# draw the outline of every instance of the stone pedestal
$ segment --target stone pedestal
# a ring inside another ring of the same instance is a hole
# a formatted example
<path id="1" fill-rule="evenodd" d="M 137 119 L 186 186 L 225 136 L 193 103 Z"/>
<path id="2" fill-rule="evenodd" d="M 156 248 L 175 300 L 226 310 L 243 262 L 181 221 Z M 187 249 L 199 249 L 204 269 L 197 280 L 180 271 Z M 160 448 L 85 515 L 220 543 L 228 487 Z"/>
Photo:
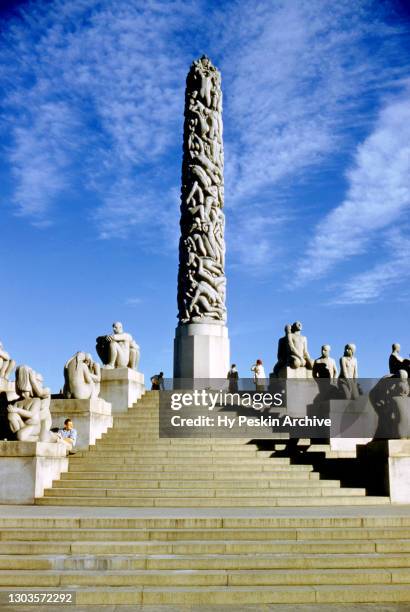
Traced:
<path id="1" fill-rule="evenodd" d="M 270 378 L 269 387 L 272 392 L 281 392 L 285 393 L 285 407 L 280 410 L 291 416 L 297 417 L 308 415 L 311 410 L 307 407 L 312 405 L 314 400 L 318 394 L 318 387 L 312 376 L 312 371 L 304 367 L 295 369 L 288 367 L 284 367 L 279 372 L 278 378 L 270 374 Z"/>
<path id="2" fill-rule="evenodd" d="M 101 373 L 101 380 L 100 397 L 111 404 L 112 413 L 125 412 L 142 396 L 145 391 L 144 380 L 144 375 L 137 371 L 127 368 L 120 368 L 108 369 L 102 368 Z"/>
<path id="3" fill-rule="evenodd" d="M 63 443 L 0 441 L 0 504 L 33 504 L 35 498 L 43 495 L 44 489 L 50 487 L 53 480 L 58 479 L 62 472 L 66 472 L 68 468 L 67 446 Z"/>
<path id="4" fill-rule="evenodd" d="M 113 419 L 111 412 L 111 404 L 100 398 L 86 400 L 74 399 L 51 399 L 50 410 L 53 422 L 53 426 L 57 426 L 63 429 L 64 419 L 71 418 L 78 435 L 76 446 L 77 451 L 87 449 L 89 445 L 93 445 L 97 439 L 101 438 L 102 434 L 106 432 L 108 428 L 112 427 Z"/>
<path id="5" fill-rule="evenodd" d="M 364 395 L 354 400 L 331 400 L 327 402 L 322 402 L 324 410 L 332 422 L 331 431 L 330 446 L 331 450 L 338 451 L 355 451 L 358 444 L 366 444 L 372 440 L 377 429 L 378 423 L 378 418 L 367 396 Z"/>
<path id="6" fill-rule="evenodd" d="M 177 326 L 174 343 L 174 379 L 221 379 L 225 381 L 230 365 L 230 348 L 227 328 L 223 325 L 203 323 L 194 323 Z"/>
<path id="7" fill-rule="evenodd" d="M 388 440 L 388 473 L 390 493 L 390 498 L 392 502 L 410 504 L 410 439 L 404 439 L 400 440 Z"/>
<path id="8" fill-rule="evenodd" d="M 288 380 L 300 380 L 313 379 L 312 371 L 304 367 L 296 368 L 284 367 L 278 371 L 278 378 L 282 378 Z"/>

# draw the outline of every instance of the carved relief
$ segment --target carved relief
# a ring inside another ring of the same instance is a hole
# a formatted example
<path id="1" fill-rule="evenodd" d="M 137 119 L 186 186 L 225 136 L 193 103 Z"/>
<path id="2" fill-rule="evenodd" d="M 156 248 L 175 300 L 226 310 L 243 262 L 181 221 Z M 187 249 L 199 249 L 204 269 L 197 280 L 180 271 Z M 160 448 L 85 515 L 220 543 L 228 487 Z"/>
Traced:
<path id="1" fill-rule="evenodd" d="M 226 321 L 226 310 L 225 303 L 226 281 L 224 272 L 225 256 L 224 226 L 225 220 L 222 210 L 224 202 L 223 181 L 222 103 L 221 82 L 220 74 L 207 57 L 203 57 L 193 63 L 188 74 L 186 90 L 181 199 L 181 234 L 179 252 L 178 297 L 179 322 L 184 323 Z"/>

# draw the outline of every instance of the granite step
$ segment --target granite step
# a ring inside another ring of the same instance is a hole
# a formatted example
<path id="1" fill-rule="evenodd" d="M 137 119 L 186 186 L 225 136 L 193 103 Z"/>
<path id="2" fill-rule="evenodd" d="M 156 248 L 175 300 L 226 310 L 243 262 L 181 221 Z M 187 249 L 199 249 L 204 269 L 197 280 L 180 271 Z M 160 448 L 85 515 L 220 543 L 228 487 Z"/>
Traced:
<path id="1" fill-rule="evenodd" d="M 171 489 L 239 489 L 253 490 L 256 489 L 268 489 L 277 490 L 283 487 L 296 488 L 301 488 L 305 489 L 309 483 L 309 487 L 322 488 L 340 489 L 340 481 L 315 480 L 313 482 L 306 478 L 281 480 L 263 479 L 241 480 L 243 479 L 231 480 L 220 480 L 206 479 L 190 480 L 168 479 L 164 481 L 160 479 L 142 479 L 144 478 L 112 479 L 105 478 L 97 479 L 92 478 L 84 479 L 75 477 L 71 474 L 67 474 L 66 477 L 61 480 L 53 482 L 53 489 L 71 488 L 120 489 Z"/>
<path id="2" fill-rule="evenodd" d="M 190 497 L 215 498 L 227 498 L 231 499 L 252 497 L 257 498 L 295 497 L 304 496 L 308 497 L 329 496 L 366 496 L 365 489 L 356 488 L 323 487 L 319 484 L 315 485 L 294 487 L 256 488 L 234 488 L 228 491 L 224 488 L 210 487 L 193 488 L 185 487 L 182 491 L 179 487 L 143 488 L 138 487 L 124 488 L 120 487 L 108 488 L 104 484 L 100 487 L 74 487 L 70 482 L 71 486 L 51 488 L 45 491 L 45 497 L 60 497 L 64 496 L 71 497 L 83 496 L 92 498 L 97 497 L 136 497 L 140 498 L 153 497 L 178 497 L 179 491 L 184 498 Z"/>
<path id="3" fill-rule="evenodd" d="M 89 480 L 94 482 L 105 479 L 109 481 L 130 480 L 134 482 L 143 481 L 161 481 L 166 486 L 169 481 L 188 482 L 204 481 L 223 482 L 229 486 L 241 486 L 242 481 L 249 484 L 260 482 L 265 483 L 269 482 L 287 485 L 288 481 L 306 484 L 312 480 L 320 482 L 322 486 L 338 486 L 339 480 L 320 480 L 320 474 L 316 472 L 285 470 L 279 470 L 267 472 L 240 471 L 235 473 L 209 470 L 199 472 L 175 471 L 170 472 L 160 471 L 148 471 L 144 469 L 135 471 L 129 469 L 125 471 L 92 471 L 75 471 L 71 470 L 62 474 L 60 481 L 54 481 L 54 486 L 61 486 L 57 483 L 66 482 L 70 480 Z"/>
<path id="4" fill-rule="evenodd" d="M 75 539 L 75 533 L 62 533 L 62 541 L 57 541 L 51 537 L 36 540 L 31 538 L 0 541 L 0 554 L 34 555 L 47 554 L 106 555 L 169 555 L 196 556 L 198 562 L 206 562 L 204 555 L 220 555 L 224 556 L 239 555 L 283 554 L 288 555 L 330 555 L 336 559 L 340 555 L 387 554 L 399 554 L 409 558 L 410 539 L 399 540 L 386 538 L 370 540 L 342 539 L 315 540 L 269 539 L 245 540 L 237 539 L 206 540 L 202 539 L 172 540 L 137 540 L 133 541 L 85 539 Z"/>
<path id="5" fill-rule="evenodd" d="M 275 569 L 280 570 L 315 569 L 348 569 L 407 568 L 410 572 L 410 558 L 408 554 L 383 554 L 373 553 L 329 555 L 323 554 L 256 553 L 252 555 L 159 555 L 112 555 L 108 554 L 82 555 L 55 555 L 47 554 L 14 555 L 8 554 L 0 554 L 0 570 L 68 570 L 97 571 L 146 569 L 151 570 L 249 570 L 254 571 Z"/>
<path id="6" fill-rule="evenodd" d="M 200 529 L 186 528 L 173 529 L 167 528 L 118 528 L 114 529 L 106 528 L 65 528 L 61 526 L 53 529 L 37 528 L 34 534 L 30 528 L 10 529 L 2 530 L 1 541 L 65 541 L 81 540 L 92 541 L 137 541 L 141 540 L 180 541 L 198 540 L 211 541 L 239 540 L 264 541 L 270 539 L 274 541 L 289 540 L 297 541 L 342 540 L 368 540 L 374 542 L 381 540 L 410 540 L 410 527 L 404 528 L 371 528 L 367 529 L 359 528 L 286 528 L 249 529 L 226 528 L 220 529 L 204 528 Z"/>
<path id="7" fill-rule="evenodd" d="M 40 587 L 63 586 L 71 587 L 90 586 L 120 587 L 125 586 L 150 587 L 188 586 L 192 587 L 211 586 L 278 586 L 333 585 L 357 585 L 410 584 L 410 568 L 325 569 L 318 570 L 302 569 L 284 571 L 271 569 L 268 571 L 258 570 L 192 570 L 185 572 L 178 570 L 147 570 L 141 569 L 117 571 L 67 570 L 63 572 L 56 570 L 21 570 L 17 573 L 12 570 L 0 570 L 0 586 L 18 587 L 23 586 L 36 588 Z"/>
<path id="8" fill-rule="evenodd" d="M 186 497 L 181 494 L 177 497 L 98 497 L 66 496 L 62 495 L 56 496 L 47 496 L 36 499 L 35 504 L 43 506 L 51 505 L 64 506 L 136 507 L 191 508 L 205 507 L 209 508 L 246 507 L 250 508 L 284 506 L 334 506 L 373 505 L 390 504 L 389 498 L 384 497 L 346 496 L 327 496 L 324 492 L 322 496 L 310 497 L 260 497 L 251 498 L 225 497 L 201 497 L 197 495 L 193 497 Z"/>
<path id="9" fill-rule="evenodd" d="M 409 601 L 409 586 L 405 584 L 396 584 L 372 585 L 369 590 L 369 585 L 357 585 L 271 586 L 230 586 L 174 587 L 170 586 L 165 589 L 161 587 L 81 587 L 76 589 L 76 605 L 83 605 L 175 605 L 231 605 L 242 606 L 248 604 L 292 604 L 303 603 L 307 604 L 350 603 L 396 603 Z M 69 585 L 62 587 L 54 587 L 52 592 L 66 592 Z M 10 591 L 9 587 L 2 587 L 2 591 Z"/>
<path id="10" fill-rule="evenodd" d="M 140 473 L 162 472 L 187 474 L 186 462 L 182 461 L 161 464 L 137 462 L 132 458 L 107 458 L 104 462 L 100 462 L 84 457 L 81 461 L 77 460 L 70 460 L 69 472 L 82 471 L 97 471 L 120 473 L 121 471 L 129 473 L 136 470 Z M 309 465 L 304 465 L 296 466 L 288 464 L 280 464 L 275 462 L 251 464 L 247 463 L 245 467 L 242 461 L 239 467 L 238 464 L 227 464 L 223 462 L 219 464 L 206 462 L 194 469 L 190 463 L 190 473 L 202 473 L 209 472 L 222 475 L 226 474 L 230 478 L 236 475 L 245 475 L 251 473 L 256 476 L 263 474 L 272 474 L 272 478 L 276 473 L 289 474 L 313 473 L 313 466 Z M 135 470 L 131 469 L 133 465 L 138 466 Z"/>

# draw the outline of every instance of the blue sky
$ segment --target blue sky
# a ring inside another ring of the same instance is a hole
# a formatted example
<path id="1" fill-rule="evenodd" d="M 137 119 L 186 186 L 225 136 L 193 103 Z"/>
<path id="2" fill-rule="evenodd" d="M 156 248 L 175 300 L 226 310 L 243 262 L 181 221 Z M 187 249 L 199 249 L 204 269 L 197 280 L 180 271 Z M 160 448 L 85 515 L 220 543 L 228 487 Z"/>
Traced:
<path id="1" fill-rule="evenodd" d="M 248 376 L 251 363 L 260 356 L 269 372 L 276 359 L 276 343 L 286 323 L 302 320 L 312 356 L 317 357 L 322 343 L 331 343 L 333 357 L 338 358 L 347 342 L 356 342 L 360 376 L 384 375 L 391 341 L 401 341 L 403 355 L 409 355 L 410 251 L 409 224 L 410 196 L 410 12 L 403 1 L 368 2 L 364 0 L 276 0 L 215 2 L 111 0 L 41 0 L 12 2 L 3 0 L 0 9 L 0 97 L 0 259 L 1 263 L 0 338 L 19 363 L 27 363 L 42 372 L 54 391 L 61 387 L 63 363 L 77 350 L 93 350 L 96 336 L 109 332 L 112 321 L 120 319 L 142 347 L 141 369 L 147 376 L 160 369 L 172 374 L 172 345 L 176 320 L 176 288 L 180 174 L 185 77 L 192 61 L 205 52 L 221 70 L 224 95 L 225 203 L 227 230 L 228 323 L 233 357 L 242 375 Z"/>

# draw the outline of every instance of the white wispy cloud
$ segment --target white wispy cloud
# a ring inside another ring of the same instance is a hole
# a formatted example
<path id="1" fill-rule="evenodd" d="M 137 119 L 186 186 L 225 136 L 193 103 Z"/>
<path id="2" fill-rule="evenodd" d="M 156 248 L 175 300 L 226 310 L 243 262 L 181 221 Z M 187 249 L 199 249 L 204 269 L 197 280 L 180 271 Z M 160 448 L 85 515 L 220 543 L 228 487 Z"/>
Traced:
<path id="1" fill-rule="evenodd" d="M 282 2 L 278 0 L 239 0 L 211 7 L 205 2 L 174 0 L 35 0 L 26 4 L 19 17 L 4 28 L 2 40 L 3 62 L 0 75 L 5 85 L 4 113 L 10 133 L 9 159 L 16 185 L 13 200 L 15 209 L 43 226 L 54 219 L 54 204 L 74 185 L 95 195 L 86 214 L 102 239 L 137 237 L 148 249 L 153 226 L 161 233 L 160 248 L 176 245 L 178 230 L 178 204 L 185 74 L 193 58 L 206 51 L 223 72 L 226 169 L 226 201 L 232 235 L 241 238 L 231 248 L 232 257 L 251 270 L 287 253 L 281 230 L 294 214 L 295 202 L 289 199 L 290 210 L 285 215 L 281 194 L 303 178 L 305 182 L 331 154 L 351 144 L 350 128 L 364 124 L 362 97 L 377 99 L 378 93 L 401 76 L 400 61 L 392 69 L 390 59 L 397 54 L 396 29 L 383 23 L 382 7 L 377 12 L 368 0 Z M 248 244 L 254 248 L 253 261 L 249 256 Z M 369 38 L 378 49 L 370 53 Z"/>
<path id="2" fill-rule="evenodd" d="M 306 204 L 300 199 L 292 200 L 292 187 L 302 182 L 308 184 L 316 179 L 317 171 L 336 153 L 348 150 L 354 142 L 350 131 L 370 120 L 363 109 L 375 93 L 400 75 L 400 68 L 392 69 L 388 59 L 397 52 L 395 30 L 386 26 L 379 15 L 365 2 L 356 3 L 301 0 L 297 2 L 238 2 L 229 18 L 229 28 L 223 29 L 220 46 L 222 58 L 221 65 L 225 85 L 226 189 L 228 209 L 234 209 L 236 218 L 245 218 L 246 229 L 235 223 L 235 233 L 243 237 L 235 255 L 250 271 L 256 268 L 249 260 L 249 245 L 254 245 L 255 253 L 265 266 L 279 259 L 295 258 L 288 252 L 283 230 L 292 222 L 294 232 L 304 235 L 306 228 L 295 222 L 295 209 Z M 371 37 L 378 42 L 380 52 L 369 53 L 368 41 Z M 281 203 L 281 193 L 290 193 L 286 203 Z M 285 207 L 290 207 L 289 215 L 284 214 Z M 277 222 L 272 226 L 268 221 L 273 218 Z"/>
<path id="3" fill-rule="evenodd" d="M 131 227 L 145 222 L 145 203 L 149 198 L 141 179 L 148 183 L 156 177 L 164 181 L 166 190 L 169 177 L 162 158 L 175 144 L 175 133 L 182 123 L 184 78 L 188 61 L 181 50 L 177 38 L 198 10 L 193 3 L 175 0 L 167 2 L 111 1 L 54 0 L 48 3 L 29 3 L 20 21 L 12 24 L 3 37 L 4 62 L 2 72 L 9 87 L 5 101 L 8 112 L 17 116 L 10 124 L 12 140 L 10 158 L 16 181 L 14 203 L 20 212 L 36 219 L 52 217 L 52 205 L 56 195 L 65 189 L 69 180 L 68 163 L 81 160 L 75 172 L 82 185 L 94 190 L 101 203 L 94 219 L 104 235 L 111 217 L 113 232 L 127 236 Z M 78 125 L 69 125 L 67 118 L 71 114 L 77 113 L 82 122 Z M 74 154 L 67 142 L 67 134 L 79 140 Z M 119 217 L 112 215 L 114 183 Z"/>
<path id="4" fill-rule="evenodd" d="M 73 135 L 77 130 L 78 126 L 74 116 L 67 104 L 61 101 L 45 103 L 36 108 L 37 113 L 32 122 L 23 122 L 14 127 L 14 146 L 11 150 L 10 154 L 13 176 L 16 185 L 14 200 L 19 215 L 32 217 L 34 223 L 40 226 L 48 225 L 48 208 L 69 185 L 69 170 L 72 163 L 70 154 L 75 148 L 75 139 Z"/>
<path id="5" fill-rule="evenodd" d="M 404 284 L 408 286 L 410 275 L 410 241 L 405 233 L 399 230 L 391 232 L 385 246 L 386 254 L 384 262 L 375 265 L 362 273 L 356 274 L 340 286 L 330 303 L 337 304 L 362 304 L 377 301 L 382 298 L 386 298 L 393 303 L 401 294 L 396 292 L 397 287 Z"/>
<path id="6" fill-rule="evenodd" d="M 342 142 L 352 124 L 363 122 L 360 118 L 364 92 L 369 93 L 392 77 L 393 71 L 386 60 L 377 54 L 370 54 L 366 41 L 372 35 L 383 49 L 395 32 L 378 21 L 377 15 L 371 12 L 368 2 L 337 2 L 301 0 L 301 2 L 242 2 L 236 4 L 237 10 L 229 21 L 229 28 L 222 39 L 224 55 L 222 65 L 226 78 L 227 160 L 227 192 L 236 200 L 244 199 L 266 187 L 275 186 L 278 190 L 281 181 L 298 175 L 303 170 L 314 167 L 337 148 L 349 145 Z"/>
<path id="7" fill-rule="evenodd" d="M 372 132 L 364 142 L 357 147 L 353 168 L 347 174 L 349 185 L 345 200 L 327 215 L 318 225 L 302 259 L 297 267 L 296 285 L 323 277 L 338 264 L 365 252 L 373 240 L 380 240 L 380 232 L 393 224 L 398 225 L 410 208 L 410 85 L 407 85 L 401 94 L 387 102 L 381 111 Z"/>

